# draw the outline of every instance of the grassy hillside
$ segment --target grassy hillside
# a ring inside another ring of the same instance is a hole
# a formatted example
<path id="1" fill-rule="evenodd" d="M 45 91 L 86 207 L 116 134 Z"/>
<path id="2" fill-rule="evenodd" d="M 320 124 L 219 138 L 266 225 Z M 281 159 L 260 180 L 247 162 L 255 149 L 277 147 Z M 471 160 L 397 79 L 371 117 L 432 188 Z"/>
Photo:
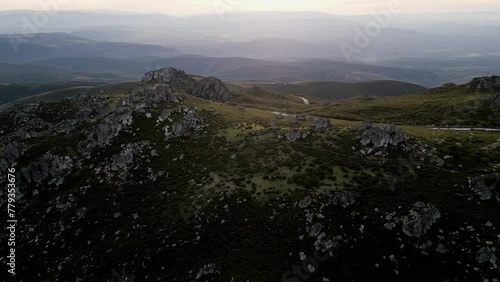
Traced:
<path id="1" fill-rule="evenodd" d="M 305 121 L 297 121 L 293 116 L 277 120 L 266 107 L 277 107 L 269 102 L 287 103 L 290 111 L 308 108 L 327 111 L 318 97 L 312 105 L 304 105 L 295 95 L 262 88 L 245 88 L 238 85 L 228 85 L 236 101 L 245 101 L 249 107 L 243 108 L 237 103 L 204 100 L 181 93 L 173 94 L 176 99 L 152 103 L 140 100 L 128 105 L 130 93 L 138 89 L 137 83 L 112 86 L 99 97 L 70 99 L 41 104 L 28 112 L 50 124 L 50 129 L 24 141 L 26 152 L 17 161 L 16 170 L 42 167 L 36 162 L 49 154 L 75 163 L 75 169 L 68 172 L 59 184 L 50 182 L 52 175 L 40 183 L 23 183 L 24 196 L 18 218 L 24 218 L 17 256 L 28 258 L 19 267 L 20 279 L 27 281 L 109 281 L 126 274 L 149 281 L 257 281 L 262 282 L 301 281 L 290 272 L 298 267 L 304 274 L 314 257 L 314 271 L 306 272 L 311 281 L 444 281 L 460 277 L 465 281 L 483 281 L 497 276 L 499 270 L 489 262 L 478 262 L 475 254 L 484 246 L 498 249 L 497 231 L 490 226 L 500 226 L 500 207 L 495 199 L 482 202 L 468 186 L 468 178 L 498 170 L 500 152 L 481 149 L 497 142 L 498 133 L 480 132 L 472 140 L 467 132 L 436 131 L 420 126 L 401 127 L 409 137 L 410 152 L 399 147 L 377 148 L 360 144 L 362 131 L 354 131 L 351 126 L 362 123 L 332 120 L 330 128 L 318 129 L 309 126 L 319 118 L 311 113 Z M 471 102 L 476 96 L 465 89 L 437 89 L 424 94 L 379 98 L 386 108 L 378 114 L 382 117 L 427 101 L 452 104 L 464 99 Z M 409 236 L 404 229 L 420 202 L 431 205 L 441 212 L 421 235 Z M 190 116 L 177 111 L 184 106 L 194 110 L 203 122 L 203 129 L 195 135 L 165 138 L 165 129 Z M 10 121 L 0 124 L 0 143 L 4 148 L 13 140 L 19 140 L 19 111 L 0 112 L 0 119 Z M 100 129 L 130 109 L 132 123 L 116 127 L 116 136 L 101 146 L 91 145 Z M 369 112 L 371 104 L 355 100 L 344 101 L 346 109 Z M 294 127 L 304 135 L 294 142 L 282 137 Z M 95 109 L 91 118 L 73 119 L 82 108 Z M 75 128 L 67 133 L 58 133 L 67 120 L 76 122 Z M 123 168 L 112 166 L 130 151 L 132 156 Z M 157 120 L 165 109 L 174 109 L 172 120 Z M 207 264 L 216 265 L 216 271 L 202 275 Z M 411 122 L 401 115 L 399 122 Z"/>
<path id="2" fill-rule="evenodd" d="M 500 119 L 495 118 L 497 110 L 484 107 L 478 105 L 478 101 L 482 99 L 496 98 L 495 94 L 475 91 L 468 89 L 467 86 L 453 86 L 451 87 L 442 87 L 429 90 L 418 94 L 389 97 L 379 97 L 359 98 L 336 102 L 332 102 L 310 109 L 310 113 L 334 117 L 340 117 L 358 120 L 370 120 L 378 122 L 401 124 L 432 125 L 469 125 L 496 126 L 500 125 Z"/>
<path id="3" fill-rule="evenodd" d="M 100 85 L 95 83 L 75 82 L 59 82 L 57 83 L 49 83 L 41 84 L 37 83 L 15 84 L 8 84 L 0 85 L 0 105 L 1 105 L 21 99 L 44 93 L 58 91 L 67 91 L 70 89 L 81 87 L 92 87 Z"/>
<path id="4" fill-rule="evenodd" d="M 394 96 L 419 93 L 427 90 L 425 87 L 409 83 L 397 81 L 376 81 L 353 83 L 329 82 L 303 82 L 284 84 L 273 84 L 261 85 L 263 86 L 274 89 L 293 94 L 314 97 L 335 99 L 335 100 L 366 96 Z"/>
<path id="5" fill-rule="evenodd" d="M 113 73 L 91 72 L 71 70 L 63 67 L 55 66 L 47 66 L 32 64 L 10 64 L 0 63 L 0 83 L 8 84 L 11 83 L 42 83 L 53 82 L 72 81 L 103 82 L 110 83 L 137 79 L 141 76 L 133 75 L 128 75 L 125 73 Z"/>

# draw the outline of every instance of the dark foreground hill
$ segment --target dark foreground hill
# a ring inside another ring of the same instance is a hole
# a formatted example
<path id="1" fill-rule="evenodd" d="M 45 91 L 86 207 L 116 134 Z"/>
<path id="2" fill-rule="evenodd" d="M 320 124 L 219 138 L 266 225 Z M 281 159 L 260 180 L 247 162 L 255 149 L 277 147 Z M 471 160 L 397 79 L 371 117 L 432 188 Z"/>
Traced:
<path id="1" fill-rule="evenodd" d="M 262 109 L 263 105 L 248 103 L 245 108 L 239 100 L 248 96 L 215 78 L 193 78 L 178 70 L 166 69 L 147 74 L 142 81 L 123 88 L 46 103 L 21 105 L 0 113 L 0 183 L 15 182 L 16 280 L 25 281 L 331 281 L 493 281 L 498 278 L 500 175 L 499 133 L 476 131 L 447 131 L 418 126 L 401 127 L 323 118 L 313 115 L 281 115 Z M 251 93 L 266 101 L 293 106 L 311 106 L 290 101 L 292 96 L 268 95 L 270 90 L 252 89 Z M 5 254 L 1 259 L 2 277 L 8 278 L 7 263 Z M 2 191 L 0 205 L 6 210 L 8 196 Z M 0 217 L 4 233 L 8 216 L 5 211 Z M 480 87 L 481 96 L 496 97 Z M 2 243 L 0 252 L 7 254 L 11 251 Z"/>

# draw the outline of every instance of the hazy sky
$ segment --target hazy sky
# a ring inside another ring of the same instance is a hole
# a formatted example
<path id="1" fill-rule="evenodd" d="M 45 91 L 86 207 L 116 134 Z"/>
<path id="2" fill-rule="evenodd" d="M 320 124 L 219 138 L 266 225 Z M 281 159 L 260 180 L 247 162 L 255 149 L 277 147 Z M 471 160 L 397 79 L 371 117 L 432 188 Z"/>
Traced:
<path id="1" fill-rule="evenodd" d="M 46 3 L 59 3 L 60 9 L 69 10 L 83 9 L 88 10 L 121 10 L 137 12 L 156 13 L 161 13 L 182 16 L 196 14 L 216 13 L 217 9 L 227 11 L 272 10 L 291 11 L 319 11 L 337 14 L 365 14 L 374 12 L 385 8 L 389 2 L 398 0 L 276 0 L 139 0 L 25 0 L 11 1 L 3 0 L 0 4 L 0 10 L 27 9 L 43 10 Z M 500 0 L 400 0 L 403 13 L 436 12 L 466 12 L 489 11 L 500 11 Z"/>

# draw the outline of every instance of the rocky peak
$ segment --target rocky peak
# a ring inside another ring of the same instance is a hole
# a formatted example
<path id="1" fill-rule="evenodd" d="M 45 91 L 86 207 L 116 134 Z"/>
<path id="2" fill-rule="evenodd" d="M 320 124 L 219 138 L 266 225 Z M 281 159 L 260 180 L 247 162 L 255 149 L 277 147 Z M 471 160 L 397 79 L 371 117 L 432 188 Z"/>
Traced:
<path id="1" fill-rule="evenodd" d="M 150 71 L 144 75 L 141 81 L 141 84 L 158 83 L 164 84 L 168 84 L 175 83 L 188 86 L 194 82 L 194 80 L 191 76 L 187 75 L 184 71 L 170 67 L 168 68 L 163 68 L 159 70 Z"/>

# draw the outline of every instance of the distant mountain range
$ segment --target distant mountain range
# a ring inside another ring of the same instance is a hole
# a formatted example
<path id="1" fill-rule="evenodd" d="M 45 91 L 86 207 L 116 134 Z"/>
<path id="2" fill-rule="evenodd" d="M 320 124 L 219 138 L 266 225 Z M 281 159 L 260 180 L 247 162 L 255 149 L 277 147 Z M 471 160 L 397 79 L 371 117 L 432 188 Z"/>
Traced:
<path id="1" fill-rule="evenodd" d="M 493 36 L 500 25 L 500 13 L 415 14 L 411 15 L 393 15 L 387 26 L 379 31 L 377 36 L 369 37 L 366 47 L 354 44 L 367 24 L 375 19 L 372 15 L 344 16 L 312 12 L 268 12 L 226 13 L 222 20 L 216 14 L 181 18 L 157 14 L 142 14 L 111 12 L 57 11 L 44 26 L 35 26 L 31 19 L 42 11 L 17 10 L 0 12 L 0 50 L 0 63 L 17 64 L 0 70 L 0 83 L 80 80 L 92 82 L 116 82 L 139 78 L 147 70 L 169 66 L 181 68 L 193 74 L 217 76 L 227 80 L 268 80 L 276 82 L 292 82 L 302 80 L 353 82 L 376 80 L 397 80 L 432 87 L 448 82 L 462 83 L 476 76 L 500 73 L 500 38 Z M 345 44 L 358 48 L 352 57 L 347 58 L 341 48 Z M 24 32 L 41 32 L 35 35 Z"/>

